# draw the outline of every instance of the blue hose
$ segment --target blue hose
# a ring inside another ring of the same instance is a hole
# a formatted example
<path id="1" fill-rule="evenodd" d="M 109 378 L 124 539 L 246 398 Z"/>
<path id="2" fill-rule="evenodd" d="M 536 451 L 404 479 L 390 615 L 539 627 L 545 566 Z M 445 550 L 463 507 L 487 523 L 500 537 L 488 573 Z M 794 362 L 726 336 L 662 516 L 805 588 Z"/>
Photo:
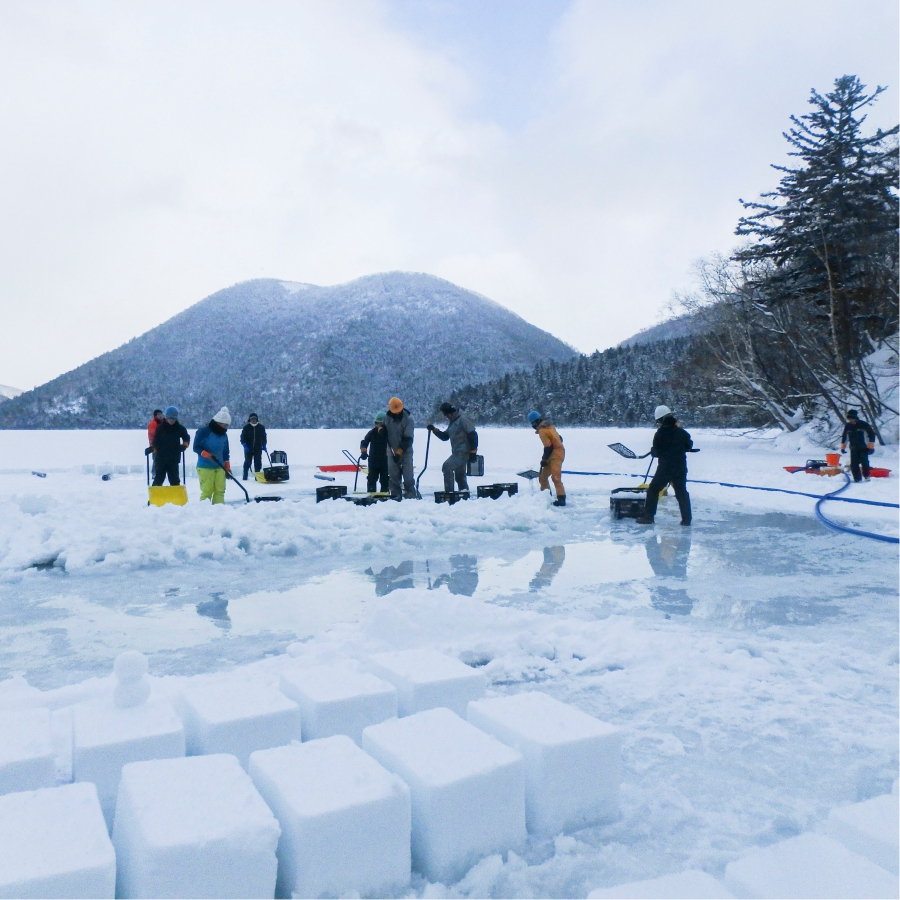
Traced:
<path id="1" fill-rule="evenodd" d="M 837 531 L 865 537 L 888 543 L 900 544 L 900 538 L 875 533 L 853 528 L 836 523 L 826 517 L 821 510 L 822 505 L 829 500 L 841 500 L 845 499 L 837 496 L 849 487 L 852 482 L 845 474 L 846 482 L 841 488 L 820 498 L 815 505 L 815 513 L 818 519 L 827 527 Z M 897 506 L 894 504 L 881 504 L 887 506 Z"/>

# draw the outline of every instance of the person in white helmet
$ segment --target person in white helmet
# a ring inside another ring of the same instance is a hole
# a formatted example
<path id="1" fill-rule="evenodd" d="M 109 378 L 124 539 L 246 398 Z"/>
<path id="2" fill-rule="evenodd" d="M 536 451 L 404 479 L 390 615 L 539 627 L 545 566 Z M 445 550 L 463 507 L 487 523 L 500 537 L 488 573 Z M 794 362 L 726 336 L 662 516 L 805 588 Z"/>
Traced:
<path id="1" fill-rule="evenodd" d="M 689 433 L 684 430 L 669 407 L 662 405 L 655 408 L 654 417 L 659 427 L 654 436 L 651 452 L 658 460 L 657 469 L 647 490 L 644 514 L 635 520 L 638 524 L 653 524 L 660 492 L 670 483 L 673 487 L 681 514 L 681 526 L 691 526 L 692 516 L 690 498 L 686 488 L 686 478 L 687 474 L 686 453 L 692 451 L 693 443 Z"/>

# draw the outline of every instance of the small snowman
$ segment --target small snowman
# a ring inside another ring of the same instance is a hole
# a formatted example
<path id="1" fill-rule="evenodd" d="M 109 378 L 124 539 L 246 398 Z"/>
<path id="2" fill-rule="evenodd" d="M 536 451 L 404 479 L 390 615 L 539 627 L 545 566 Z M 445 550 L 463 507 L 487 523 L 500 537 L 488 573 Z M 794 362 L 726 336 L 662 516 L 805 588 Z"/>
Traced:
<path id="1" fill-rule="evenodd" d="M 115 705 L 120 708 L 127 708 L 136 706 L 146 701 L 151 694 L 151 686 L 146 674 L 148 669 L 147 657 L 138 651 L 131 650 L 122 652 L 114 661 L 114 672 L 118 680 L 113 697 Z"/>

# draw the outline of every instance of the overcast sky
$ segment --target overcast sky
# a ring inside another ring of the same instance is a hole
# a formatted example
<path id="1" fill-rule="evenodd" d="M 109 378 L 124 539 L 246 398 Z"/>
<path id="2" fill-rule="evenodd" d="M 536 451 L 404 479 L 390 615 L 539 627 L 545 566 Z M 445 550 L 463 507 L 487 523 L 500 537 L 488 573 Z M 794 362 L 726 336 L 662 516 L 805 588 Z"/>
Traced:
<path id="1" fill-rule="evenodd" d="M 756 0 L 752 3 L 594 0 L 327 0 L 303 2 L 0 0 L 0 383 L 28 389 L 123 343 L 224 286 L 260 276 L 331 285 L 382 270 L 427 271 L 489 296 L 583 351 L 607 348 L 660 318 L 674 290 L 689 287 L 694 260 L 733 248 L 740 197 L 752 198 L 778 181 L 769 164 L 783 161 L 788 116 L 805 112 L 810 89 L 829 90 L 837 76 L 857 73 L 866 84 L 890 87 L 869 118 L 886 127 L 898 121 L 898 6 L 895 0 Z M 253 340 L 252 317 L 233 323 Z"/>

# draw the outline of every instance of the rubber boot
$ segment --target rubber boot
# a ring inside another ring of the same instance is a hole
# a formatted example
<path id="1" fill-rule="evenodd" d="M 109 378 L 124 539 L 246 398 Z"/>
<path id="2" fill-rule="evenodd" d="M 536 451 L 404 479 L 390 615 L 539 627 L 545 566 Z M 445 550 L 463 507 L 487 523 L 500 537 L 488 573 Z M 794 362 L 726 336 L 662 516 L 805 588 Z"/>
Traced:
<path id="1" fill-rule="evenodd" d="M 556 507 L 566 507 L 566 495 L 562 495 L 557 497 L 555 501 L 551 504 Z"/>
<path id="2" fill-rule="evenodd" d="M 688 494 L 686 494 L 683 500 L 679 500 L 679 505 L 681 516 L 681 525 L 686 526 L 691 525 L 692 517 L 692 512 L 690 498 Z"/>
<path id="3" fill-rule="evenodd" d="M 650 525 L 654 524 L 654 519 L 650 518 L 645 515 L 643 515 L 635 519 L 635 523 L 645 525 Z"/>

